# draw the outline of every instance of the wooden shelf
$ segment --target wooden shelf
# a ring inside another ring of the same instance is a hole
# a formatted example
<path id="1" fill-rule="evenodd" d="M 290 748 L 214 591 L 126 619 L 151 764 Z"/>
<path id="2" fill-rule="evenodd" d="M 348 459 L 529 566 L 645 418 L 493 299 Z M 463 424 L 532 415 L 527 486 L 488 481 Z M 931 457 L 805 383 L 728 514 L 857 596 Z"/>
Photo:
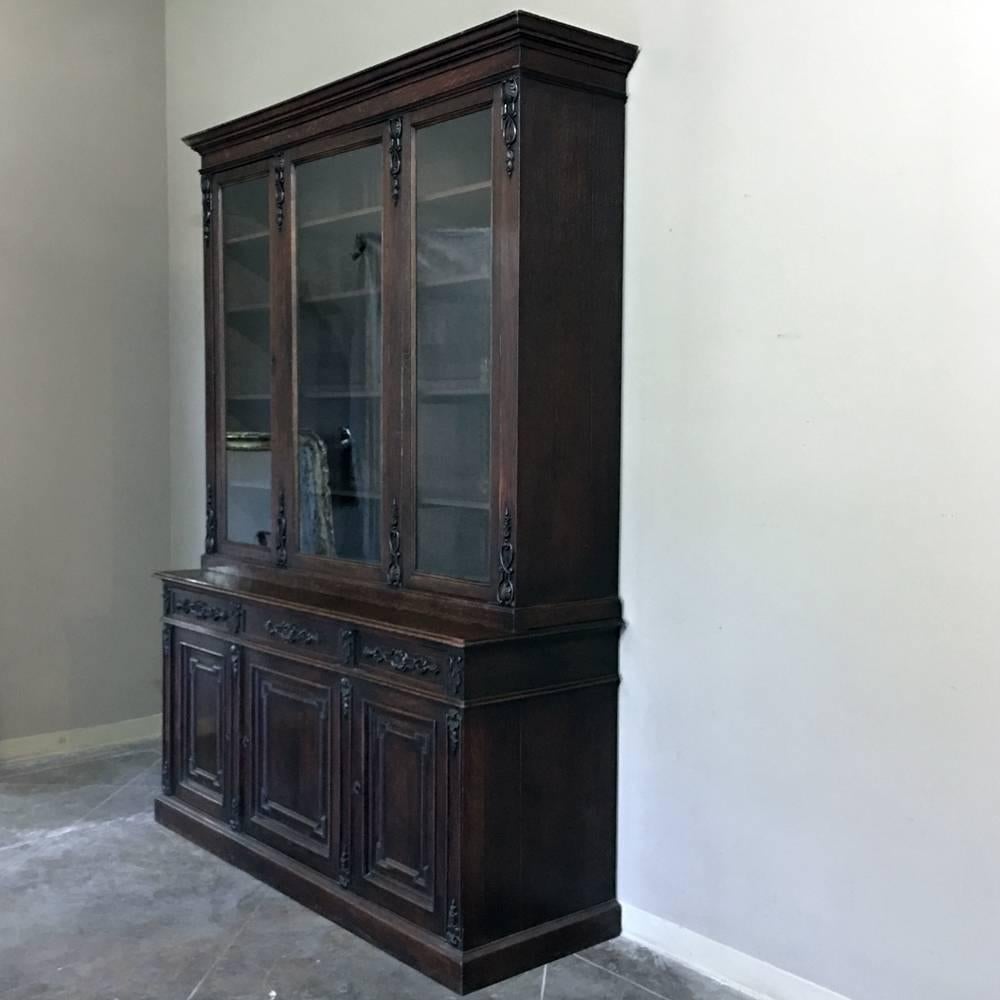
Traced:
<path id="1" fill-rule="evenodd" d="M 226 315 L 253 313 L 254 312 L 268 312 L 270 307 L 270 303 L 261 303 L 259 304 L 251 304 L 235 306 L 227 306 L 224 311 Z"/>
<path id="2" fill-rule="evenodd" d="M 334 497 L 363 500 L 368 501 L 379 501 L 381 497 L 379 493 L 368 491 L 352 491 L 332 489 L 330 494 Z"/>
<path id="3" fill-rule="evenodd" d="M 489 511 L 490 505 L 489 500 L 467 500 L 451 498 L 424 498 L 417 501 L 418 508 L 424 508 L 428 507 L 437 508 L 450 508 Z"/>
<path id="4" fill-rule="evenodd" d="M 382 211 L 382 206 L 372 206 L 343 212 L 328 216 L 321 217 L 300 223 L 297 228 L 301 231 L 339 223 L 350 220 L 378 214 Z"/>
<path id="5" fill-rule="evenodd" d="M 376 400 L 381 398 L 381 392 L 377 390 L 362 389 L 356 390 L 349 389 L 319 388 L 314 390 L 299 388 L 299 398 L 308 399 L 343 399 Z"/>
<path id="6" fill-rule="evenodd" d="M 268 230 L 227 238 L 223 242 L 224 246 L 236 245 L 260 240 L 268 238 L 270 234 Z"/>
<path id="7" fill-rule="evenodd" d="M 326 295 L 297 299 L 300 305 L 329 303 L 349 299 L 355 299 L 367 297 L 380 292 L 380 286 L 372 289 L 360 289 L 337 292 Z"/>
<path id="8" fill-rule="evenodd" d="M 270 401 L 271 397 L 271 393 L 231 393 L 226 396 L 227 401 Z"/>
<path id="9" fill-rule="evenodd" d="M 491 280 L 491 275 L 471 275 L 439 280 L 429 282 L 417 280 L 417 290 L 423 290 L 448 287 L 479 282 L 487 282 Z"/>
<path id="10" fill-rule="evenodd" d="M 231 481 L 227 483 L 229 489 L 265 490 L 270 490 L 271 486 L 270 482 L 264 483 L 259 483 L 239 481 Z"/>
<path id="11" fill-rule="evenodd" d="M 471 384 L 460 380 L 453 381 L 418 381 L 417 386 L 418 399 L 435 398 L 433 397 L 462 398 L 490 397 L 490 390 L 488 386 Z"/>
<path id="12" fill-rule="evenodd" d="M 477 182 L 435 192 L 417 199 L 418 204 L 432 203 L 436 201 L 488 190 L 492 188 L 492 180 L 484 180 L 486 181 Z"/>

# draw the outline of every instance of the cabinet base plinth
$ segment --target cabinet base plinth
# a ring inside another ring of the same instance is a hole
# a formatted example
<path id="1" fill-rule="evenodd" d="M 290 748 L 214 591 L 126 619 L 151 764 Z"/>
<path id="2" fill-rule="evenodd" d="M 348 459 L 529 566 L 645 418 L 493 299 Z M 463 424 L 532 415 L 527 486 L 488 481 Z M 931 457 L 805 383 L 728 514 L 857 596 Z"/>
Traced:
<path id="1" fill-rule="evenodd" d="M 282 854 L 203 815 L 172 797 L 159 797 L 155 800 L 155 818 L 160 824 L 342 926 L 459 994 L 465 994 L 619 935 L 621 927 L 621 910 L 615 900 L 536 926 L 464 952 L 450 946 L 440 938 L 336 885 L 333 881 Z"/>

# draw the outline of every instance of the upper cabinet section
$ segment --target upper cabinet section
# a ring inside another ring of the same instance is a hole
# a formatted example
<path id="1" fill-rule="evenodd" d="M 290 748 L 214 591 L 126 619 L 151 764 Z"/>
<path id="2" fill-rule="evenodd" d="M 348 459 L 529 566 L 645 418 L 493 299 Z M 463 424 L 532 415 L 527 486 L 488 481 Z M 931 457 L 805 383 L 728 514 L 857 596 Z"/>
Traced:
<path id="1" fill-rule="evenodd" d="M 202 156 L 208 386 L 206 566 L 410 611 L 432 610 L 519 627 L 618 617 L 617 582 L 625 79 L 637 51 L 630 45 L 524 13 L 515 13 L 187 140 Z"/>

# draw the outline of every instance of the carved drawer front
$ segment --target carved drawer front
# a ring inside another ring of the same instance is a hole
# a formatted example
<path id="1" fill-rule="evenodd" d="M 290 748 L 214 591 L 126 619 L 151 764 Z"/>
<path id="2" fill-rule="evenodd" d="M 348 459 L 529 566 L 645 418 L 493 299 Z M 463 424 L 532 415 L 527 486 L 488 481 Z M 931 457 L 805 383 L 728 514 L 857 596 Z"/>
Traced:
<path id="1" fill-rule="evenodd" d="M 248 653 L 249 679 L 249 811 L 245 831 L 305 863 L 326 871 L 332 866 L 339 835 L 339 754 L 338 750 L 340 690 L 338 678 L 329 672 L 257 653 Z"/>
<path id="2" fill-rule="evenodd" d="M 355 630 L 332 619 L 295 612 L 291 612 L 279 607 L 248 605 L 246 609 L 246 630 L 248 635 L 288 650 L 307 655 L 314 655 L 340 663 L 350 663 L 352 654 Z"/>
<path id="3" fill-rule="evenodd" d="M 215 594 L 166 588 L 164 592 L 164 615 L 195 625 L 212 628 L 231 634 L 239 633 L 242 626 L 242 609 L 239 602 L 223 598 Z"/>
<path id="4" fill-rule="evenodd" d="M 225 645 L 206 636 L 177 630 L 174 639 L 174 703 L 178 708 L 174 721 L 177 752 L 178 796 L 218 818 L 222 818 L 230 742 Z"/>
<path id="5" fill-rule="evenodd" d="M 358 891 L 406 918 L 438 931 L 443 921 L 441 893 L 445 844 L 444 763 L 442 759 L 443 727 L 432 706 L 408 697 L 392 695 L 370 685 L 362 685 L 355 716 L 353 804 L 357 842 L 356 857 L 361 878 L 354 882 Z"/>
<path id="6" fill-rule="evenodd" d="M 359 630 L 356 645 L 356 662 L 359 667 L 367 668 L 380 677 L 402 679 L 416 687 L 455 694 L 461 690 L 461 677 L 456 674 L 456 669 L 461 672 L 463 658 L 452 655 L 458 651 L 397 637 L 389 633 L 379 633 Z"/>

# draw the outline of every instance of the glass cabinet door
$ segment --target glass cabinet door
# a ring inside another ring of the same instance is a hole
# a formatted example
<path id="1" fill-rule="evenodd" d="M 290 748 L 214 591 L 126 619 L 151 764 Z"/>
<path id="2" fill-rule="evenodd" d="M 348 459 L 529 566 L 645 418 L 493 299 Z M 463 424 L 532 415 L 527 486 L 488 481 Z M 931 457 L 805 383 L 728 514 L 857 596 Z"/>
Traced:
<path id="1" fill-rule="evenodd" d="M 383 169 L 381 145 L 374 144 L 300 163 L 295 172 L 295 250 L 293 303 L 296 340 L 297 439 L 295 461 L 297 479 L 299 552 L 372 564 L 380 561 L 382 345 L 381 328 L 382 197 Z"/>
<path id="2" fill-rule="evenodd" d="M 489 108 L 415 129 L 416 208 L 415 213 L 415 418 L 416 571 L 421 573 L 479 582 L 489 579 L 492 259 L 492 116 Z"/>
<path id="3" fill-rule="evenodd" d="M 271 526 L 271 456 L 270 267 L 269 193 L 267 176 L 225 183 L 220 188 L 222 227 L 222 302 L 224 381 L 226 536 L 229 541 L 264 547 L 269 546 Z"/>

